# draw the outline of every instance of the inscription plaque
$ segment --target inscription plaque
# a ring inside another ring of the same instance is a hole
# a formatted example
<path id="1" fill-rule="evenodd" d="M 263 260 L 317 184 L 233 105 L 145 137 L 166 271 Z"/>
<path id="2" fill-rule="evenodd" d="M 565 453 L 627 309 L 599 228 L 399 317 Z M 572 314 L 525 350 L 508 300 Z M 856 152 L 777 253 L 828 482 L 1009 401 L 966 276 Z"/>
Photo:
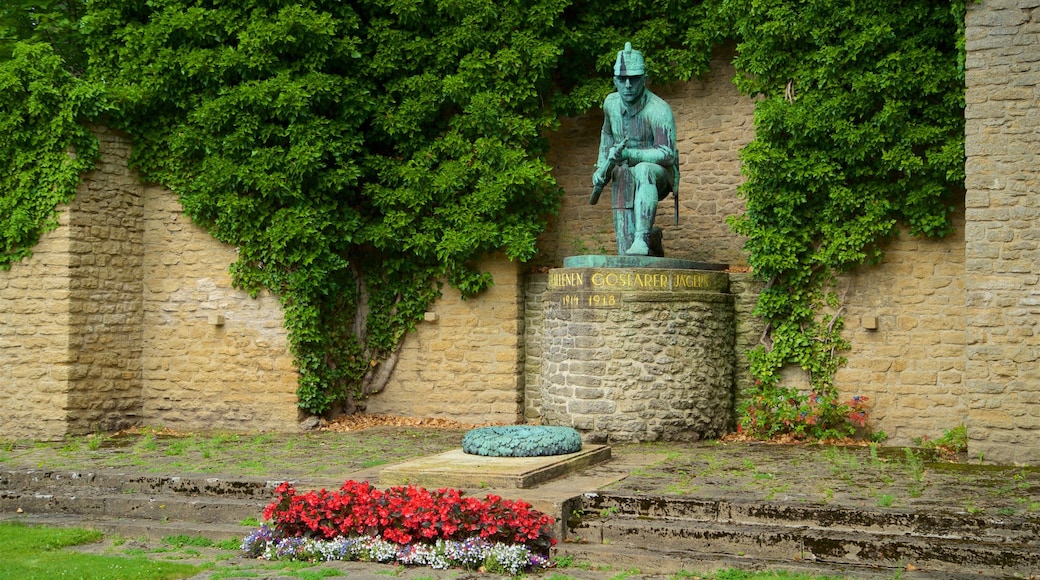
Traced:
<path id="1" fill-rule="evenodd" d="M 621 294 L 615 293 L 586 292 L 567 292 L 558 295 L 559 301 L 559 306 L 566 308 L 612 308 L 620 305 L 622 300 Z"/>
<path id="2" fill-rule="evenodd" d="M 725 290 L 728 285 L 728 279 L 725 275 L 709 272 L 693 272 L 689 271 L 590 269 L 558 269 L 550 271 L 548 281 L 548 289 L 556 291 L 564 290 L 605 291 L 716 291 Z"/>

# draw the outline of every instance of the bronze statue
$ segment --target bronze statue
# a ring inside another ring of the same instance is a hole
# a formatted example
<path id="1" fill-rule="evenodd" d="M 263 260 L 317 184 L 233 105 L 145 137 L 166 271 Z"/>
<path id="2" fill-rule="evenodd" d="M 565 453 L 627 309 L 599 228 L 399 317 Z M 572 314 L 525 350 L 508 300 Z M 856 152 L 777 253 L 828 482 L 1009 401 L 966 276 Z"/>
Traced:
<path id="1" fill-rule="evenodd" d="M 647 77 L 643 55 L 626 42 L 624 50 L 618 52 L 614 70 L 614 84 L 618 91 L 606 97 L 603 105 L 604 117 L 597 168 L 593 176 L 593 190 L 589 204 L 596 204 L 605 185 L 612 180 L 612 202 L 614 210 L 614 225 L 619 255 L 663 256 L 660 240 L 660 228 L 653 228 L 658 204 L 678 187 L 678 166 L 675 122 L 670 105 L 646 89 Z"/>

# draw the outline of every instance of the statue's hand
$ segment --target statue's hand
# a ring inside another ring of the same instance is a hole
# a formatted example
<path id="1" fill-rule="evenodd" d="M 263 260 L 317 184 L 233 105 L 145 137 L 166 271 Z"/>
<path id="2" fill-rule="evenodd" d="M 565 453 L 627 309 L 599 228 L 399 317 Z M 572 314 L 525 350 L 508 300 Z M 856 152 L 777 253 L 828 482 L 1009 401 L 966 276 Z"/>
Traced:
<path id="1" fill-rule="evenodd" d="M 597 203 L 601 193 L 605 186 L 607 181 L 606 176 L 606 172 L 602 167 L 595 172 L 593 176 L 593 190 L 589 202 L 592 206 Z"/>
<path id="2" fill-rule="evenodd" d="M 627 144 L 627 138 L 620 143 L 614 146 L 610 149 L 608 157 L 611 162 L 615 164 L 618 164 L 625 159 L 625 152 Z"/>

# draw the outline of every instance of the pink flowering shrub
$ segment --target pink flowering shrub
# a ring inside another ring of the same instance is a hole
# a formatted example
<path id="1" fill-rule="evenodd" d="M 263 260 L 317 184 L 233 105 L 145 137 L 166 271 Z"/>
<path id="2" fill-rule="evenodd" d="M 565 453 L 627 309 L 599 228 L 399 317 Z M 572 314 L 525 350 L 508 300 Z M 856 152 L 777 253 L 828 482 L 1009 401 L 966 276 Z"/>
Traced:
<path id="1" fill-rule="evenodd" d="M 427 490 L 421 487 L 399 486 L 382 491 L 368 483 L 347 480 L 338 491 L 309 491 L 300 495 L 288 481 L 275 488 L 276 499 L 263 510 L 264 519 L 271 520 L 279 536 L 330 539 L 336 537 L 370 535 L 403 545 L 415 543 L 435 543 L 438 539 L 458 540 L 476 537 L 492 542 L 522 544 L 544 552 L 556 542 L 549 533 L 554 519 L 532 508 L 527 502 L 507 500 L 490 494 L 483 500 L 463 496 L 462 492 L 454 489 Z"/>

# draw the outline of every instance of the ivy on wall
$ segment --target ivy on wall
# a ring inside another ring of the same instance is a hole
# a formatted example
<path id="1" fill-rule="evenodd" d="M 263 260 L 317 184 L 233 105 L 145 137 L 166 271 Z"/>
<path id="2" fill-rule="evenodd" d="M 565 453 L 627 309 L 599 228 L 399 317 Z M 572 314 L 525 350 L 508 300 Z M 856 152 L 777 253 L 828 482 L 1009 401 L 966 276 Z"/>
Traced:
<path id="1" fill-rule="evenodd" d="M 27 42 L 33 44 L 46 44 L 60 58 L 62 67 L 78 76 L 84 72 L 86 65 L 86 56 L 83 44 L 78 32 L 79 22 L 86 9 L 86 0 L 5 0 L 0 7 L 0 63 L 12 59 L 15 45 L 20 42 Z"/>
<path id="2" fill-rule="evenodd" d="M 0 250 L 0 269 L 9 269 L 12 264 L 30 255 L 41 234 L 58 227 L 56 206 L 71 200 L 80 181 L 80 175 L 94 166 L 98 152 L 96 137 L 80 122 L 86 118 L 96 117 L 106 109 L 101 87 L 74 77 L 65 67 L 65 61 L 46 43 L 13 44 L 9 59 L 0 62 L 0 169 Z"/>
<path id="3" fill-rule="evenodd" d="M 300 371 L 299 405 L 310 413 L 323 413 L 337 403 L 348 407 L 379 387 L 404 333 L 411 329 L 437 294 L 436 280 L 443 277 L 468 296 L 485 289 L 493 280 L 473 266 L 482 255 L 497 251 L 521 261 L 533 255 L 535 238 L 556 205 L 558 191 L 541 156 L 552 120 L 540 106 L 559 53 L 542 38 L 558 17 L 561 2 L 511 3 L 452 1 L 434 2 L 247 1 L 232 3 L 184 0 L 142 3 L 97 0 L 84 19 L 92 77 L 103 77 L 120 110 L 117 124 L 135 138 L 134 160 L 144 176 L 173 188 L 189 215 L 217 238 L 240 248 L 232 273 L 235 284 L 254 292 L 268 288 L 281 298 L 293 354 Z"/>
<path id="4" fill-rule="evenodd" d="M 93 0 L 79 19 L 76 2 L 34 0 L 28 29 L 17 11 L 0 10 L 0 54 L 12 29 L 41 43 L 45 28 L 64 46 L 76 47 L 35 91 L 83 96 L 55 100 L 71 121 L 100 114 L 102 102 L 112 102 L 106 121 L 132 134 L 135 164 L 144 176 L 176 191 L 191 219 L 240 251 L 232 270 L 234 283 L 254 293 L 267 289 L 279 296 L 300 378 L 299 405 L 311 414 L 355 406 L 390 374 L 401 339 L 438 295 L 440 278 L 471 296 L 493 283 L 476 265 L 481 256 L 500 250 L 514 260 L 527 260 L 561 194 L 543 157 L 557 118 L 597 108 L 610 88 L 609 72 L 617 49 L 629 40 L 644 51 L 657 82 L 683 81 L 706 71 L 714 45 L 731 38 L 739 43 L 737 86 L 758 100 L 755 141 L 744 151 L 746 213 L 731 224 L 745 237 L 754 272 L 770 282 L 757 309 L 770 326 L 752 360 L 761 391 L 747 394 L 745 412 L 782 425 L 822 399 L 841 412 L 832 382 L 844 348 L 840 316 L 823 315 L 826 304 L 840 310 L 838 298 L 827 289 L 835 274 L 880 258 L 879 244 L 903 221 L 917 234 L 941 235 L 948 231 L 952 193 L 963 180 L 962 80 L 956 52 L 964 5 L 912 0 L 890 8 L 841 0 L 790 1 L 512 0 L 241 0 Z M 72 174 L 86 170 L 94 152 L 85 129 L 35 129 L 78 151 Z M 3 184 L 0 208 L 38 205 L 50 212 L 61 198 L 45 198 L 39 191 Z M 815 393 L 805 395 L 779 385 L 779 369 L 793 362 L 809 372 Z M 30 131 L 9 104 L 0 121 Z M 7 75 L 34 74 L 24 58 Z M 19 144 L 8 151 L 31 152 L 38 145 Z M 0 209 L 0 222 L 9 230 L 13 219 Z M 75 24 L 44 28 L 44 21 Z"/>
<path id="5" fill-rule="evenodd" d="M 811 2 L 750 1 L 730 3 L 738 43 L 737 84 L 744 93 L 760 98 L 755 109 L 755 140 L 742 151 L 747 211 L 730 222 L 736 232 L 747 236 L 748 258 L 757 276 L 768 282 L 755 310 L 768 325 L 761 345 L 750 353 L 751 370 L 758 383 L 755 392 L 743 394 L 742 426 L 757 435 L 770 436 L 785 432 L 821 437 L 850 434 L 862 412 L 858 401 L 841 402 L 833 381 L 849 343 L 842 336 L 841 298 L 834 290 L 835 275 L 881 259 L 881 242 L 897 234 L 897 223 L 908 225 L 911 234 L 938 237 L 951 231 L 950 215 L 964 182 L 963 77 L 958 39 L 962 34 L 964 6 L 937 2 L 862 3 L 849 0 L 815 0 Z M 802 392 L 781 382 L 781 369 L 794 364 L 807 373 L 812 392 Z"/>

